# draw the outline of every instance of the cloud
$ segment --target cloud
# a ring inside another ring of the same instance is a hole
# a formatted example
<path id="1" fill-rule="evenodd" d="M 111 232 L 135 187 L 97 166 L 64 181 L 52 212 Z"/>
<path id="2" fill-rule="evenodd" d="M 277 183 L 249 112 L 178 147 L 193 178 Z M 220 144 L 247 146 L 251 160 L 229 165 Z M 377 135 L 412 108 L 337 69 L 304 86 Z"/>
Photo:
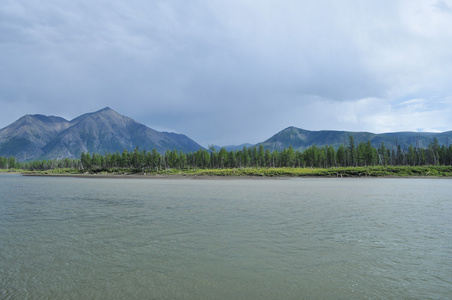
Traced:
<path id="1" fill-rule="evenodd" d="M 367 130 L 415 130 L 422 127 L 434 130 L 451 129 L 452 121 L 443 117 L 442 111 L 450 111 L 452 63 L 452 34 L 451 1 L 409 0 L 368 2 L 340 1 L 231 1 L 94 1 L 63 2 L 59 1 L 4 0 L 0 4 L 0 107 L 0 127 L 4 127 L 27 112 L 60 115 L 70 119 L 80 114 L 108 106 L 154 128 L 173 128 L 203 144 L 226 144 L 261 141 L 287 126 L 293 125 L 308 129 Z M 406 106 L 406 100 L 422 99 L 425 107 Z"/>
<path id="2" fill-rule="evenodd" d="M 339 124 L 340 130 L 361 131 L 365 131 L 377 133 L 394 132 L 393 128 L 398 128 L 397 131 L 414 131 L 439 132 L 451 130 L 443 125 L 448 123 L 452 111 L 452 98 L 446 99 L 412 99 L 399 103 L 392 103 L 388 100 L 377 98 L 369 98 L 356 101 L 349 101 L 342 103 L 334 101 L 322 99 L 312 103 L 308 109 L 309 114 L 304 114 L 305 118 L 304 123 L 313 126 L 315 130 L 321 130 L 325 128 L 331 128 L 335 124 Z M 317 120 L 315 116 L 326 113 L 326 117 Z M 324 120 L 333 120 L 328 122 Z"/>
<path id="3" fill-rule="evenodd" d="M 436 8 L 446 13 L 452 13 L 452 8 L 444 1 L 437 1 L 435 5 Z"/>

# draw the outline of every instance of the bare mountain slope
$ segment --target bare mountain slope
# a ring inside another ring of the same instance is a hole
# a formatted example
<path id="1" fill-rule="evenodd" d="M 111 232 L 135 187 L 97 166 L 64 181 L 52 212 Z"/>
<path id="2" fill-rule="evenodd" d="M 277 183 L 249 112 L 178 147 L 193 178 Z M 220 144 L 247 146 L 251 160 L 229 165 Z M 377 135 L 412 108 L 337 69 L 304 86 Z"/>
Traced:
<path id="1" fill-rule="evenodd" d="M 42 156 L 44 153 L 42 148 L 48 143 L 60 132 L 70 126 L 70 122 L 64 119 L 59 117 L 39 115 L 27 115 L 22 117 L 10 125 L 0 130 L 0 155 L 5 156 L 13 155 L 20 160 L 27 160 Z"/>
<path id="2" fill-rule="evenodd" d="M 82 152 L 100 153 L 121 151 L 125 149 L 131 151 L 137 146 L 141 149 L 151 150 L 155 147 L 159 152 L 167 150 L 181 150 L 185 152 L 196 151 L 203 147 L 184 135 L 172 133 L 159 132 L 120 114 L 107 107 L 96 112 L 82 115 L 70 121 L 56 117 L 50 117 L 39 115 L 25 116 L 0 131 L 0 155 L 13 155 L 20 160 L 74 158 L 79 158 Z"/>

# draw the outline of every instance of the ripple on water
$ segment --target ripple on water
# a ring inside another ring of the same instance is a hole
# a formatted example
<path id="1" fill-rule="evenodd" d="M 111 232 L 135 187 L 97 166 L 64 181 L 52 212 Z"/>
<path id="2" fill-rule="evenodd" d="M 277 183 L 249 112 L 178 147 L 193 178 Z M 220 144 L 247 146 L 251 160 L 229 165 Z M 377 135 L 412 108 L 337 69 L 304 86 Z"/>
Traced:
<path id="1" fill-rule="evenodd" d="M 193 181 L 189 180 L 125 180 L 25 177 L 13 176 L 0 179 L 0 299 L 29 299 L 120 299 L 124 298 L 189 299 L 301 299 L 325 299 L 431 298 L 446 299 L 450 294 L 452 267 L 449 259 L 452 255 L 452 205 L 448 195 L 452 185 L 450 180 L 342 179 Z"/>

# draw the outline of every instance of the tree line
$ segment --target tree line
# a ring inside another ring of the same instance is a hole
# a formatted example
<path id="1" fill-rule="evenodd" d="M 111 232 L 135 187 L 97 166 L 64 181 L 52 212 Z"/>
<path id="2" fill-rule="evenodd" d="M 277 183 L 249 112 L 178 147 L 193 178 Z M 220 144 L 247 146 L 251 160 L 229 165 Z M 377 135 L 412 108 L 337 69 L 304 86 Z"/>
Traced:
<path id="1" fill-rule="evenodd" d="M 452 145 L 444 145 L 440 146 L 436 137 L 425 149 L 411 145 L 407 148 L 402 149 L 400 145 L 388 147 L 383 143 L 378 147 L 373 147 L 370 141 L 355 143 L 354 138 L 350 135 L 349 143 L 340 145 L 337 149 L 332 146 L 325 146 L 319 147 L 314 145 L 302 151 L 294 150 L 291 146 L 281 151 L 270 151 L 262 146 L 244 147 L 240 150 L 227 151 L 224 147 L 219 150 L 212 146 L 208 149 L 200 149 L 195 152 L 185 153 L 181 151 L 170 150 L 160 153 L 155 149 L 148 151 L 136 148 L 132 151 L 124 150 L 120 152 L 100 154 L 96 153 L 82 153 L 80 159 L 49 160 L 28 162 L 19 162 L 13 157 L 0 157 L 0 168 L 19 168 L 27 170 L 43 170 L 61 168 L 68 168 L 84 170 L 97 170 L 117 168 L 125 168 L 145 171 L 148 170 L 155 171 L 174 168 L 179 169 L 216 169 L 220 168 L 301 167 L 322 168 L 364 166 L 375 166 L 379 165 L 392 166 L 452 165 Z"/>
<path id="2" fill-rule="evenodd" d="M 13 156 L 5 157 L 0 156 L 0 169 L 12 169 L 35 170 L 39 170 L 62 169 L 68 168 L 73 169 L 82 169 L 81 162 L 80 164 L 80 159 L 71 159 L 67 158 L 55 160 L 39 160 L 27 162 L 21 162 Z"/>

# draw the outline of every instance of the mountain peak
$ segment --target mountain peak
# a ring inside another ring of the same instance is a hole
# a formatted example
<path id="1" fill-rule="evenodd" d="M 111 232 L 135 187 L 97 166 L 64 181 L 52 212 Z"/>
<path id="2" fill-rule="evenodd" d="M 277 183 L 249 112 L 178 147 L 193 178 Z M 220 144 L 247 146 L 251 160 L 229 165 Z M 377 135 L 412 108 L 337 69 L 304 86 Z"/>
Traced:
<path id="1" fill-rule="evenodd" d="M 83 152 L 98 153 L 113 152 L 126 150 L 133 151 L 136 147 L 149 151 L 154 148 L 160 152 L 177 149 L 186 152 L 198 151 L 201 146 L 184 135 L 161 132 L 156 131 L 128 117 L 121 115 L 109 107 L 94 112 L 84 114 L 70 121 L 59 117 L 39 115 L 27 115 L 10 125 L 0 130 L 0 156 L 14 156 L 20 160 L 76 158 Z"/>
<path id="2" fill-rule="evenodd" d="M 290 126 L 281 131 L 295 131 L 299 132 L 304 131 L 309 131 L 307 130 L 293 126 Z"/>
<path id="3" fill-rule="evenodd" d="M 97 112 L 112 111 L 113 111 L 110 107 L 106 107 L 98 111 Z"/>
<path id="4" fill-rule="evenodd" d="M 97 111 L 85 114 L 85 115 L 89 115 L 106 114 L 118 114 L 118 113 L 109 107 L 106 107 Z"/>

